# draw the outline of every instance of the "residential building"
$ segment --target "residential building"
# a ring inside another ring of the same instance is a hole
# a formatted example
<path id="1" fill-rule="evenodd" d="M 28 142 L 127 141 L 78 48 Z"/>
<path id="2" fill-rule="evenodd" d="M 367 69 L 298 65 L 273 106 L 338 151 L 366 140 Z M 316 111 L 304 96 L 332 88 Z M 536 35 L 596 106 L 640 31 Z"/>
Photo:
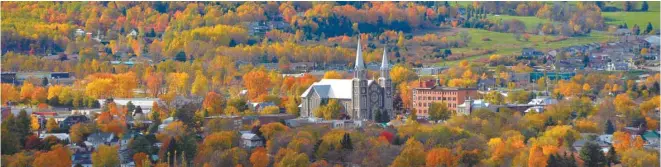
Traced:
<path id="1" fill-rule="evenodd" d="M 437 85 L 429 88 L 424 87 L 420 88 L 413 88 L 412 93 L 412 108 L 416 111 L 418 116 L 427 117 L 428 113 L 429 106 L 434 102 L 445 102 L 450 110 L 457 110 L 457 106 L 464 103 L 466 99 L 477 97 L 477 88 L 460 88 L 442 87 Z"/>
<path id="2" fill-rule="evenodd" d="M 390 72 L 390 66 L 387 58 L 387 54 L 384 50 L 380 71 L 380 78 L 377 80 L 367 80 L 367 69 L 363 60 L 362 52 L 360 42 L 358 42 L 354 71 L 354 75 L 353 79 L 324 79 L 311 85 L 301 96 L 302 101 L 300 113 L 302 117 L 314 117 L 313 112 L 317 108 L 326 104 L 332 99 L 338 100 L 342 109 L 350 119 L 357 120 L 373 120 L 377 112 L 386 112 L 388 116 L 393 116 L 393 92 L 392 81 L 389 76 Z"/>
<path id="3" fill-rule="evenodd" d="M 241 145 L 243 148 L 250 149 L 262 146 L 264 146 L 264 141 L 262 138 L 255 134 L 251 132 L 243 132 L 241 136 Z"/>

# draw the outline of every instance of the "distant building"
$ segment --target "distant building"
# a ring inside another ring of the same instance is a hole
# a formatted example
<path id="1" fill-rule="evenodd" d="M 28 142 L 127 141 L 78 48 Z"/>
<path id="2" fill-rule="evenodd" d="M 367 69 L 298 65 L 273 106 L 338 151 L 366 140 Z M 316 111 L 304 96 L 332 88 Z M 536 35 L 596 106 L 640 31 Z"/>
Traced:
<path id="1" fill-rule="evenodd" d="M 393 92 L 392 81 L 389 76 L 390 66 L 387 58 L 387 54 L 384 49 L 381 66 L 379 71 L 381 74 L 379 80 L 371 80 L 367 79 L 367 69 L 363 60 L 360 42 L 358 42 L 354 71 L 354 75 L 353 79 L 322 79 L 321 81 L 313 83 L 301 96 L 302 102 L 300 112 L 302 117 L 314 117 L 313 112 L 316 109 L 326 104 L 332 99 L 337 100 L 345 114 L 353 120 L 373 120 L 377 112 L 385 112 L 389 116 L 393 117 Z"/>
<path id="2" fill-rule="evenodd" d="M 447 68 L 439 67 L 425 67 L 423 68 L 413 68 L 414 71 L 420 76 L 435 75 L 439 74 L 444 70 Z"/>
<path id="3" fill-rule="evenodd" d="M 474 97 L 477 97 L 477 88 L 455 88 L 435 86 L 428 88 L 413 88 L 412 93 L 412 108 L 416 111 L 418 116 L 428 117 L 428 110 L 432 102 L 445 102 L 450 110 L 457 110 L 457 106 L 463 103 L 467 99 Z"/>
<path id="4" fill-rule="evenodd" d="M 518 58 L 525 59 L 536 59 L 540 57 L 544 56 L 544 53 L 533 48 L 523 48 L 521 52 L 521 56 Z"/>
<path id="5" fill-rule="evenodd" d="M 135 107 L 140 106 L 143 111 L 143 114 L 148 114 L 151 110 L 153 106 L 154 102 L 159 102 L 161 101 L 157 98 L 115 98 L 117 99 L 112 99 L 113 102 L 118 105 L 121 105 L 126 106 L 130 101 Z M 105 104 L 106 99 L 97 99 L 102 108 Z"/>
<path id="6" fill-rule="evenodd" d="M 527 104 L 534 105 L 549 105 L 558 103 L 558 100 L 555 99 L 551 97 L 547 96 L 540 96 L 538 97 L 533 99 Z"/>
<path id="7" fill-rule="evenodd" d="M 461 104 L 457 106 L 457 110 L 456 110 L 458 114 L 469 115 L 474 111 L 477 109 L 484 108 L 486 108 L 490 110 L 495 111 L 494 105 L 490 105 L 489 103 L 482 99 L 477 99 L 473 100 L 471 99 L 467 99 Z"/>

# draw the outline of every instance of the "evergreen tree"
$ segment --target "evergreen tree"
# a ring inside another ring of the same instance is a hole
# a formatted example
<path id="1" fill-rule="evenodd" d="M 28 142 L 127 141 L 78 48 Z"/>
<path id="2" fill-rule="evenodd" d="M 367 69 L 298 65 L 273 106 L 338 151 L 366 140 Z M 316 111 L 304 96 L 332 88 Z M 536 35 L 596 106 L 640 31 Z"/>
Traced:
<path id="1" fill-rule="evenodd" d="M 584 162 L 584 166 L 587 167 L 602 167 L 606 165 L 607 161 L 607 160 L 602 151 L 601 152 L 601 147 L 597 144 L 593 142 L 588 142 L 581 148 L 580 153 L 580 157 Z"/>
<path id="2" fill-rule="evenodd" d="M 375 113 L 374 120 L 378 123 L 382 123 L 382 114 L 380 110 L 376 110 Z"/>
<path id="3" fill-rule="evenodd" d="M 555 124 L 554 119 L 553 121 L 552 117 L 549 116 L 545 123 L 545 127 L 552 126 L 556 125 Z"/>
<path id="4" fill-rule="evenodd" d="M 632 33 L 636 35 L 639 35 L 640 33 L 640 27 L 636 24 L 635 23 L 632 29 Z"/>
<path id="5" fill-rule="evenodd" d="M 11 130 L 15 123 L 16 119 L 12 113 L 10 112 L 7 117 L 2 118 L 2 129 L 0 137 L 1 137 L 0 144 L 1 142 L 1 154 L 4 155 L 10 155 L 20 151 L 18 150 L 22 149 L 20 148 L 19 137 L 16 132 L 14 132 Z"/>
<path id="6" fill-rule="evenodd" d="M 142 114 L 143 112 L 142 108 L 139 106 L 138 105 L 135 109 L 133 115 L 134 113 L 134 115 L 139 113 Z"/>
<path id="7" fill-rule="evenodd" d="M 615 132 L 615 128 L 613 123 L 609 120 L 607 120 L 606 124 L 606 128 L 604 133 L 607 134 L 613 134 Z"/>
<path id="8" fill-rule="evenodd" d="M 353 148 L 351 139 L 349 134 L 347 133 L 345 133 L 342 140 L 341 139 L 341 144 L 343 149 L 352 150 Z"/>
<path id="9" fill-rule="evenodd" d="M 653 26 L 650 21 L 649 23 L 648 21 L 648 24 L 646 28 L 644 33 L 647 34 L 648 34 L 653 31 Z"/>
<path id="10" fill-rule="evenodd" d="M 47 77 L 43 77 L 42 80 L 42 86 L 47 86 L 49 82 Z"/>
<path id="11" fill-rule="evenodd" d="M 13 127 L 10 127 L 9 131 L 10 130 L 16 133 L 17 133 L 21 146 L 24 143 L 27 136 L 32 135 L 31 130 L 31 118 L 23 108 L 22 110 L 20 110 L 19 114 L 16 118 Z"/>
<path id="12" fill-rule="evenodd" d="M 646 11 L 644 12 L 648 11 L 649 6 L 648 5 L 647 1 L 643 1 L 641 8 L 641 11 Z"/>
<path id="13" fill-rule="evenodd" d="M 547 167 L 556 167 L 560 166 L 558 164 L 558 160 L 557 160 L 555 155 L 553 154 L 552 153 L 547 161 Z"/>
<path id="14" fill-rule="evenodd" d="M 381 116 L 381 123 L 385 123 L 390 122 L 390 117 L 387 111 L 383 111 L 382 115 Z"/>
<path id="15" fill-rule="evenodd" d="M 618 164 L 620 163 L 615 150 L 613 146 L 611 146 L 608 152 L 606 157 L 608 162 L 609 167 L 612 164 Z"/>

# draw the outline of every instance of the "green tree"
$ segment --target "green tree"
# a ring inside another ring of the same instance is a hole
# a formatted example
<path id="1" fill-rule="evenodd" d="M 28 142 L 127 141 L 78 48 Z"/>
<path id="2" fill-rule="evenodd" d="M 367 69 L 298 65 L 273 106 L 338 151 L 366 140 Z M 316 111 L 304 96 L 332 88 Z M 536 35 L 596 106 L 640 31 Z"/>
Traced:
<path id="1" fill-rule="evenodd" d="M 129 142 L 128 148 L 131 150 L 130 156 L 132 157 L 136 154 L 142 152 L 147 154 L 151 154 L 152 153 L 151 149 L 152 145 L 147 139 L 147 138 L 141 135 L 139 135 L 135 137 Z"/>
<path id="2" fill-rule="evenodd" d="M 617 164 L 621 163 L 619 161 L 618 154 L 617 156 L 616 151 L 614 147 L 612 146 L 611 146 L 607 154 L 606 158 L 608 162 L 607 162 L 609 166 L 612 164 Z"/>
<path id="3" fill-rule="evenodd" d="M 593 142 L 587 142 L 585 146 L 581 148 L 580 153 L 580 157 L 584 162 L 584 166 L 589 167 L 601 167 L 606 166 L 607 160 L 602 151 L 600 146 Z"/>
<path id="4" fill-rule="evenodd" d="M 605 132 L 603 133 L 608 134 L 613 134 L 615 131 L 615 127 L 613 123 L 609 120 L 607 120 L 606 123 L 605 127 L 606 125 Z"/>
<path id="5" fill-rule="evenodd" d="M 429 115 L 430 119 L 436 121 L 441 120 L 445 120 L 449 119 L 452 113 L 449 109 L 447 103 L 443 101 L 439 102 L 434 102 L 430 105 L 429 110 Z"/>
<path id="6" fill-rule="evenodd" d="M 16 119 L 12 113 L 9 113 L 7 117 L 3 118 L 2 124 L 1 139 L 0 141 L 2 149 L 1 148 L 2 155 L 10 155 L 15 153 L 19 151 L 20 149 L 20 141 L 19 137 L 16 132 L 11 131 L 10 128 L 12 128 L 13 124 L 15 123 Z"/>
<path id="7" fill-rule="evenodd" d="M 649 7 L 648 3 L 646 2 L 648 1 L 643 1 L 641 8 L 641 11 L 645 11 L 644 12 L 648 11 Z"/>

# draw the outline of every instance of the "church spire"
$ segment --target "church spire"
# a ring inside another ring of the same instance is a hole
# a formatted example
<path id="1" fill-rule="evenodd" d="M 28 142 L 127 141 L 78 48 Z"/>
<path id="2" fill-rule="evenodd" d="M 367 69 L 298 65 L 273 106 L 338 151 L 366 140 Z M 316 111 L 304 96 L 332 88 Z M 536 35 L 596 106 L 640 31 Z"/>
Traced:
<path id="1" fill-rule="evenodd" d="M 384 49 L 382 59 L 382 63 L 380 69 L 382 70 L 389 69 L 389 63 L 388 61 L 387 50 L 385 46 Z"/>
<path id="2" fill-rule="evenodd" d="M 362 55 L 362 51 L 360 41 L 361 40 L 359 37 L 357 44 L 356 60 L 355 63 L 355 70 L 359 70 L 365 69 L 365 67 Z"/>
<path id="3" fill-rule="evenodd" d="M 387 50 L 385 46 L 384 49 L 382 59 L 382 63 L 380 69 L 380 74 L 381 78 L 389 78 L 390 72 L 389 73 L 390 68 L 389 61 L 388 62 Z"/>
<path id="4" fill-rule="evenodd" d="M 359 37 L 357 44 L 357 48 L 355 65 L 354 74 L 354 78 L 361 79 L 366 79 L 366 75 L 367 76 L 364 62 L 362 54 L 361 44 L 360 43 L 360 39 Z"/>

